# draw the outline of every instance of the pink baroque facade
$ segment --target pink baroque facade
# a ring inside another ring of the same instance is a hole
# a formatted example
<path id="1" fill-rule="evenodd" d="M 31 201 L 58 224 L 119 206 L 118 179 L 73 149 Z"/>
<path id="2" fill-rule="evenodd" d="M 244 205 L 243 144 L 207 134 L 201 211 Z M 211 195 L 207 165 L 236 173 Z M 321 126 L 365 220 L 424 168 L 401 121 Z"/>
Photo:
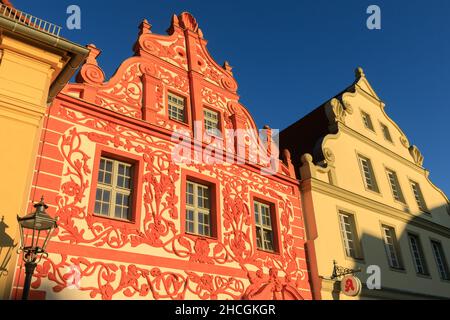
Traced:
<path id="1" fill-rule="evenodd" d="M 288 152 L 283 152 L 282 161 L 274 175 L 262 175 L 262 164 L 249 161 L 249 149 L 260 142 L 255 123 L 246 108 L 239 103 L 238 87 L 228 62 L 221 67 L 212 59 L 206 48 L 206 41 L 193 16 L 183 12 L 179 17 L 174 16 L 167 36 L 151 34 L 151 24 L 145 21 L 141 24 L 139 37 L 134 47 L 134 56 L 124 61 L 108 83 L 96 59 L 101 52 L 91 44 L 91 52 L 77 78 L 77 83 L 68 85 L 50 106 L 43 130 L 31 195 L 30 204 L 44 195 L 51 215 L 57 216 L 59 225 L 48 247 L 49 256 L 40 262 L 32 282 L 33 297 L 44 299 L 313 299 L 307 264 L 306 243 L 299 185 Z M 194 128 L 195 122 L 204 124 L 203 130 L 248 129 L 242 161 L 238 163 L 179 163 L 172 160 L 176 142 L 172 137 L 175 130 L 182 130 L 190 135 L 187 145 L 192 150 L 205 150 L 211 144 L 232 153 L 234 158 L 239 158 L 236 140 L 196 134 Z M 23 283 L 23 264 L 17 267 L 13 298 L 19 298 Z"/>

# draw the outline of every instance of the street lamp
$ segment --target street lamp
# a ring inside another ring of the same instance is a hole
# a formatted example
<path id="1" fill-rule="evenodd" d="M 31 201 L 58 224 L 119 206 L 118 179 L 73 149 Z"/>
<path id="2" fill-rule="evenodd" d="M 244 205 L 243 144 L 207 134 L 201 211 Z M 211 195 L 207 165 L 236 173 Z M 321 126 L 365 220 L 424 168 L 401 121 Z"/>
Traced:
<path id="1" fill-rule="evenodd" d="M 52 234 L 57 225 L 57 221 L 51 217 L 45 212 L 48 207 L 44 202 L 44 199 L 42 196 L 41 202 L 34 204 L 35 212 L 31 213 L 23 218 L 17 217 L 20 226 L 21 244 L 20 252 L 23 252 L 23 260 L 25 263 L 25 268 L 26 274 L 22 299 L 24 300 L 28 300 L 32 277 L 37 265 L 43 257 L 48 255 L 45 249 Z"/>

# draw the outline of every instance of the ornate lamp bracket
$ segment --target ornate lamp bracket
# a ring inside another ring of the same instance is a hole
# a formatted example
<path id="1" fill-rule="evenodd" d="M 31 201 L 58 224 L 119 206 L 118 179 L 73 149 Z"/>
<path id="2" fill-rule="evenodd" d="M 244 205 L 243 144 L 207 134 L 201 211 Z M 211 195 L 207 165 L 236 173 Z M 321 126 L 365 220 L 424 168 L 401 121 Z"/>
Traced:
<path id="1" fill-rule="evenodd" d="M 361 272 L 361 269 L 349 269 L 338 265 L 336 261 L 334 259 L 333 264 L 334 264 L 333 273 L 330 279 L 333 280 L 338 280 L 338 279 L 350 274 L 353 275 L 357 273 Z"/>

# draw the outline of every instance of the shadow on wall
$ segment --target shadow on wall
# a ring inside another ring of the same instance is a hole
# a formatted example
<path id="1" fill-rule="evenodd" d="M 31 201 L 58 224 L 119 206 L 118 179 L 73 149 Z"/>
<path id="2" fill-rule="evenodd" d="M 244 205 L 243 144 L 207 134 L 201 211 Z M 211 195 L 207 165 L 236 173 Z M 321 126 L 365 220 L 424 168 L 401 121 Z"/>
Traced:
<path id="1" fill-rule="evenodd" d="M 19 245 L 13 240 L 9 234 L 8 236 L 7 230 L 9 227 L 5 222 L 2 216 L 0 223 L 0 278 L 8 276 L 8 265 L 12 257 L 14 249 Z"/>
<path id="2" fill-rule="evenodd" d="M 440 243 L 442 249 L 443 269 L 449 279 L 450 275 L 449 265 L 450 251 L 450 237 L 442 234 L 442 232 L 449 232 L 449 228 L 432 221 L 444 221 L 449 217 L 439 218 L 449 214 L 448 207 L 444 205 L 430 210 L 426 213 L 412 213 L 414 217 L 407 222 L 404 230 L 400 234 L 398 228 L 388 223 L 389 219 L 384 219 L 380 216 L 379 231 L 377 235 L 362 233 L 360 239 L 363 259 L 354 263 L 351 269 L 362 269 L 357 275 L 363 284 L 363 289 L 360 299 L 450 299 L 450 279 L 443 280 L 433 248 L 433 242 Z M 367 279 L 371 276 L 367 272 L 367 268 L 372 265 L 379 266 L 381 270 L 381 290 L 369 290 L 366 285 Z M 391 238 L 393 249 L 386 245 L 385 234 L 385 228 L 392 228 Z M 340 300 L 340 282 L 336 282 L 334 287 L 333 300 Z M 417 249 L 414 253 L 410 241 L 410 236 L 414 236 L 417 241 Z M 422 266 L 417 267 L 417 255 L 421 256 Z M 431 228 L 425 229 L 423 225 L 426 220 Z M 410 213 L 408 209 L 404 211 Z"/>

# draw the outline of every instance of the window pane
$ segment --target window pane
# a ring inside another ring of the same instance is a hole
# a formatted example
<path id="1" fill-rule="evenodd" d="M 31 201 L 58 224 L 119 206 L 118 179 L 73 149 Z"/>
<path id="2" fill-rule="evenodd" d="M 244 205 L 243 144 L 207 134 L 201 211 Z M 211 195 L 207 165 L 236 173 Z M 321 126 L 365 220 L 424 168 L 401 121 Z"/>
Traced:
<path id="1" fill-rule="evenodd" d="M 372 121 L 370 115 L 365 112 L 362 112 L 362 116 L 364 124 L 366 128 L 371 130 L 374 131 L 374 129 Z"/>
<path id="2" fill-rule="evenodd" d="M 210 192 L 209 187 L 205 186 L 192 182 L 187 181 L 186 184 L 186 232 L 206 236 L 211 236 L 210 202 L 209 195 Z"/>
<path id="3" fill-rule="evenodd" d="M 442 244 L 438 242 L 434 241 L 430 242 L 432 243 L 433 252 L 437 266 L 440 277 L 443 280 L 449 280 L 450 278 L 449 271 L 445 255 L 443 249 Z"/>
<path id="4" fill-rule="evenodd" d="M 111 192 L 106 190 L 103 190 L 103 201 L 109 203 L 111 198 Z"/>
<path id="5" fill-rule="evenodd" d="M 219 116 L 217 112 L 208 109 L 204 109 L 204 120 L 205 130 L 209 133 L 214 135 L 218 135 L 220 133 L 219 128 Z"/>
<path id="6" fill-rule="evenodd" d="M 421 189 L 419 184 L 415 182 L 411 182 L 411 184 L 414 196 L 419 209 L 426 212 L 427 211 L 426 206 Z"/>
<path id="7" fill-rule="evenodd" d="M 389 129 L 386 125 L 382 124 L 382 129 L 384 137 L 387 141 L 392 142 L 393 142 Z"/>
<path id="8" fill-rule="evenodd" d="M 111 185 L 112 181 L 112 174 L 110 173 L 105 173 L 104 183 L 108 185 Z"/>
<path id="9" fill-rule="evenodd" d="M 385 247 L 390 267 L 395 268 L 401 268 L 401 266 L 399 260 L 399 255 L 397 251 L 398 246 L 395 234 L 395 230 L 392 228 L 387 226 L 383 226 L 384 236 Z"/>
<path id="10" fill-rule="evenodd" d="M 110 173 L 112 173 L 113 169 L 113 161 L 107 160 L 106 163 L 106 171 Z"/>
<path id="11" fill-rule="evenodd" d="M 179 97 L 171 93 L 169 93 L 169 100 L 168 98 L 169 106 L 168 104 L 169 117 L 170 119 L 179 121 L 184 122 L 185 122 L 185 99 L 181 97 Z"/>
<path id="12" fill-rule="evenodd" d="M 272 231 L 268 230 L 264 230 L 264 238 L 265 250 L 273 251 L 273 235 Z"/>
<path id="13" fill-rule="evenodd" d="M 123 219 L 130 219 L 131 215 L 130 205 L 132 182 L 131 183 L 132 165 L 114 160 L 103 158 L 100 161 L 99 169 L 98 184 L 99 186 L 96 192 L 96 201 L 94 211 L 97 214 Z M 119 188 L 121 192 L 117 192 Z M 110 200 L 115 199 L 114 202 Z"/>
<path id="14" fill-rule="evenodd" d="M 388 170 L 388 176 L 391 187 L 392 193 L 395 200 L 402 202 L 404 202 L 404 199 L 402 191 L 398 180 L 397 175 L 395 172 Z"/>
<path id="15" fill-rule="evenodd" d="M 256 229 L 257 246 L 260 249 L 264 249 L 262 242 L 262 233 L 261 235 L 262 230 L 261 227 L 257 226 Z"/>
<path id="16" fill-rule="evenodd" d="M 373 171 L 372 165 L 369 159 L 365 158 L 366 157 L 359 156 L 363 176 L 365 185 L 367 189 L 378 192 L 378 188 L 375 179 Z"/>
<path id="17" fill-rule="evenodd" d="M 100 214 L 101 212 L 101 203 L 97 201 L 95 203 L 95 207 L 94 211 L 96 214 Z"/>
<path id="18" fill-rule="evenodd" d="M 344 248 L 347 256 L 354 258 L 360 258 L 358 247 L 357 239 L 355 222 L 352 215 L 346 214 L 341 213 L 339 216 L 340 220 L 340 225 L 341 233 L 343 241 Z"/>
<path id="19" fill-rule="evenodd" d="M 259 202 L 255 201 L 254 205 L 255 211 L 256 233 L 257 245 L 258 249 L 269 251 L 274 251 L 273 236 L 273 228 L 271 214 L 271 210 L 270 206 Z"/>
<path id="20" fill-rule="evenodd" d="M 421 274 L 425 275 L 427 274 L 427 270 L 426 270 L 424 258 L 420 243 L 420 241 L 418 237 L 410 234 L 409 237 L 410 245 L 417 274 Z"/>
<path id="21" fill-rule="evenodd" d="M 109 215 L 109 206 L 110 208 L 109 204 L 107 204 L 103 203 L 102 206 L 101 214 L 104 215 Z"/>

